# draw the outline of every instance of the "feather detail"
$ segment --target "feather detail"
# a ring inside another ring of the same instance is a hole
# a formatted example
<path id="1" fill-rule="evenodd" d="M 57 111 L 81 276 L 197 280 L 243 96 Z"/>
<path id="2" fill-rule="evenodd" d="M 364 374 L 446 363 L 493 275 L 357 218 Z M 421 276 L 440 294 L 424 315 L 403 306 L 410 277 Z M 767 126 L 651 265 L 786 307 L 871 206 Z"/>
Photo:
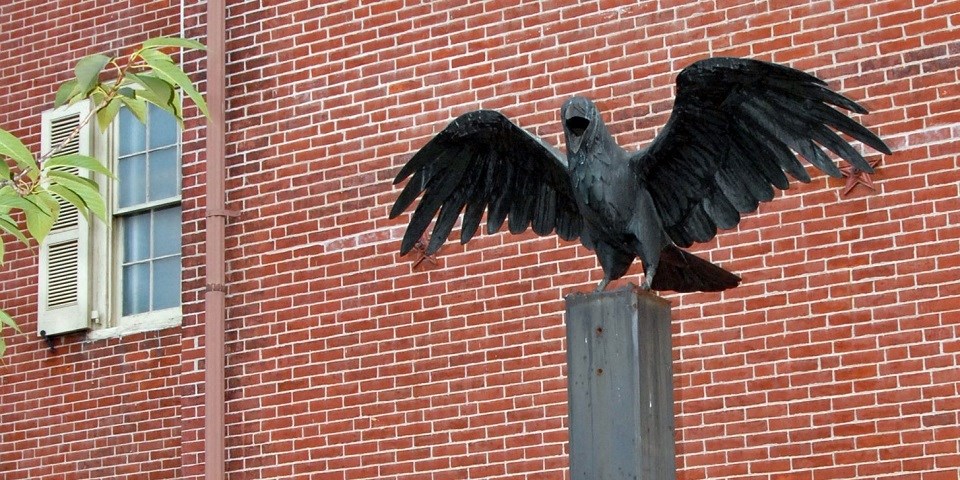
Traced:
<path id="1" fill-rule="evenodd" d="M 564 160 L 557 151 L 540 139 L 512 123 L 497 111 L 479 110 L 460 115 L 421 148 L 398 172 L 395 183 L 410 178 L 389 212 L 391 219 L 399 216 L 422 195 L 401 241 L 400 252 L 404 254 L 410 251 L 435 219 L 430 242 L 425 250 L 428 255 L 436 252 L 447 239 L 462 213 L 461 242 L 465 243 L 474 238 L 485 211 L 487 215 L 487 232 L 494 233 L 508 220 L 511 233 L 520 233 L 532 225 L 536 233 L 544 235 L 556 230 L 567 240 L 579 236 L 582 223 Z"/>

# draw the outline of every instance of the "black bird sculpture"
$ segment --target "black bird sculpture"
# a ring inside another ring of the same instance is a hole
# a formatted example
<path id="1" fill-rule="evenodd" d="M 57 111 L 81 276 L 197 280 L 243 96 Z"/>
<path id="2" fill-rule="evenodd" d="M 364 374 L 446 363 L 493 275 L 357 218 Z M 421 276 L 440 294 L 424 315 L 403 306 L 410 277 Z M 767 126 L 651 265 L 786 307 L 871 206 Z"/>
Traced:
<path id="1" fill-rule="evenodd" d="M 720 229 L 736 227 L 742 214 L 756 210 L 759 202 L 772 200 L 775 187 L 784 190 L 790 186 L 786 173 L 805 183 L 811 179 L 794 152 L 830 176 L 841 177 L 841 172 L 821 146 L 865 172 L 873 171 L 862 155 L 836 132 L 842 133 L 888 155 L 892 152 L 878 137 L 834 107 L 862 114 L 868 112 L 855 102 L 829 89 L 825 82 L 809 74 L 778 64 L 739 58 L 712 58 L 693 63 L 678 74 L 675 103 L 669 120 L 650 145 L 634 153 L 622 149 L 608 131 L 594 103 L 578 95 L 563 103 L 561 117 L 567 145 L 567 157 L 494 110 L 479 110 L 460 115 L 416 153 L 399 172 L 394 183 L 411 178 L 392 207 L 390 218 L 397 217 L 423 192 L 403 238 L 400 253 L 409 253 L 436 216 L 436 221 L 425 255 L 433 255 L 447 238 L 462 212 L 461 243 L 469 242 L 487 212 L 487 233 L 495 233 L 506 220 L 511 233 L 520 233 L 531 227 L 538 236 L 555 233 L 565 240 L 578 239 L 597 255 L 605 275 L 596 290 L 623 276 L 637 256 L 643 262 L 646 289 L 683 292 L 724 290 L 737 286 L 741 278 L 681 248 L 712 239 Z"/>

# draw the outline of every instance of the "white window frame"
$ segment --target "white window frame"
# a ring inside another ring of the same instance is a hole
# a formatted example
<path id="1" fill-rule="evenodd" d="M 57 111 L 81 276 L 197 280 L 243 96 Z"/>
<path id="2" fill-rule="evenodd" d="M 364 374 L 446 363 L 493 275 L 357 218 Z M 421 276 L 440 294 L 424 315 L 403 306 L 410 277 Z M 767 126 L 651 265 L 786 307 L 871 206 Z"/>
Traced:
<path id="1" fill-rule="evenodd" d="M 175 307 L 122 316 L 122 260 L 123 236 L 119 214 L 133 209 L 119 209 L 117 181 L 99 175 L 98 182 L 107 207 L 108 225 L 98 220 L 94 224 L 92 233 L 93 243 L 93 278 L 105 280 L 95 287 L 93 301 L 94 309 L 90 330 L 87 336 L 90 340 L 117 337 L 139 332 L 153 331 L 182 325 L 182 276 L 180 280 L 181 288 L 181 304 Z M 119 120 L 115 120 L 95 144 L 95 157 L 107 162 L 111 172 L 119 172 L 118 142 L 119 138 Z M 162 205 L 182 204 L 182 130 L 178 139 L 178 150 L 181 160 L 181 178 L 180 193 L 175 200 L 167 200 L 146 204 L 151 208 Z M 181 244 L 181 262 L 183 249 Z"/>

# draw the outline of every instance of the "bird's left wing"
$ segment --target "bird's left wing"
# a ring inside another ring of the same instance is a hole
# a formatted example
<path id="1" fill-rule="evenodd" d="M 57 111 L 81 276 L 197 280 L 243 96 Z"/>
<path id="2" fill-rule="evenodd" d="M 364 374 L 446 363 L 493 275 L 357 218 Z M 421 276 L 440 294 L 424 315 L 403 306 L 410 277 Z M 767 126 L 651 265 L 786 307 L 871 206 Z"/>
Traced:
<path id="1" fill-rule="evenodd" d="M 562 238 L 569 240 L 579 237 L 582 221 L 573 194 L 566 163 L 561 154 L 540 139 L 514 124 L 500 113 L 489 110 L 478 110 L 461 115 L 420 149 L 399 172 L 394 183 L 398 183 L 412 175 L 390 211 L 390 218 L 398 217 L 423 191 L 423 196 L 413 214 L 401 244 L 401 255 L 410 251 L 426 230 L 433 218 L 437 219 L 425 254 L 433 254 L 448 237 L 462 211 L 461 244 L 469 241 L 475 234 L 483 214 L 487 210 L 487 233 L 497 232 L 506 219 L 511 233 L 519 233 L 531 226 L 537 235 L 546 235 L 554 231 Z"/>
<path id="2" fill-rule="evenodd" d="M 832 177 L 840 177 L 840 170 L 820 147 L 824 147 L 862 171 L 873 172 L 862 155 L 835 132 L 843 133 L 883 153 L 890 154 L 890 150 L 878 137 L 834 107 L 860 113 L 867 113 L 861 106 L 828 88 L 824 82 L 813 76 L 785 66 L 748 59 L 712 58 L 695 63 L 678 74 L 675 104 L 670 119 L 651 145 L 631 157 L 632 167 L 640 184 L 648 190 L 661 217 L 664 229 L 677 244 L 684 247 L 713 238 L 718 228 L 731 228 L 739 222 L 740 214 L 754 211 L 760 201 L 770 201 L 774 194 L 772 187 L 788 189 L 787 173 L 805 183 L 811 180 L 793 151 Z"/>

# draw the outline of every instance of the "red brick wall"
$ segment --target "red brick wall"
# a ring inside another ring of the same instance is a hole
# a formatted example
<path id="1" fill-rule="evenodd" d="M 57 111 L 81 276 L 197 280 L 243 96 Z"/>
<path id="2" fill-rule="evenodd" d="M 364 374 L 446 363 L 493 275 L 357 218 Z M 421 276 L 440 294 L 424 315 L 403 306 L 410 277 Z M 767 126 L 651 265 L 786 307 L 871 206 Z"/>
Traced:
<path id="1" fill-rule="evenodd" d="M 56 339 L 54 354 L 36 334 L 36 249 L 26 249 L 6 234 L 7 260 L 0 270 L 0 307 L 14 316 L 26 333 L 14 336 L 8 328 L 2 332 L 10 347 L 0 366 L 0 479 L 152 479 L 181 477 L 181 328 L 139 334 L 87 343 L 81 333 Z M 4 0 L 0 8 L 0 126 L 22 138 L 35 151 L 39 148 L 40 112 L 52 107 L 55 87 L 72 76 L 72 66 L 79 57 L 95 53 L 130 54 L 128 48 L 152 36 L 180 34 L 180 5 L 178 0 L 120 3 L 108 0 L 86 1 L 40 1 Z M 196 152 L 185 155 L 185 184 L 196 167 Z M 185 265 L 196 250 L 196 241 L 185 240 Z M 197 131 L 187 130 L 186 143 Z"/>
<path id="2" fill-rule="evenodd" d="M 592 288 L 601 276 L 592 252 L 552 237 L 496 235 L 444 246 L 434 264 L 396 256 L 403 224 L 385 217 L 398 191 L 388 184 L 402 163 L 453 116 L 475 107 L 496 108 L 559 146 L 558 108 L 567 95 L 584 92 L 595 100 L 620 142 L 634 147 L 648 142 L 670 113 L 674 75 L 691 61 L 711 55 L 736 55 L 778 61 L 813 72 L 874 112 L 860 119 L 897 151 L 881 160 L 875 193 L 861 186 L 842 198 L 843 182 L 817 174 L 810 185 L 796 185 L 699 251 L 744 277 L 744 286 L 724 294 L 670 296 L 674 309 L 678 477 L 797 480 L 899 478 L 930 480 L 960 476 L 958 412 L 960 293 L 960 176 L 957 172 L 960 131 L 960 2 L 902 2 L 764 2 L 741 5 L 722 2 L 470 2 L 329 2 L 317 5 L 300 2 L 232 2 L 228 10 L 228 207 L 242 213 L 228 223 L 227 437 L 230 478 L 372 479 L 377 478 L 566 478 L 563 295 Z M 35 339 L 17 337 L 0 386 L 1 465 L 13 465 L 13 478 L 32 478 L 54 471 L 80 471 L 76 478 L 99 477 L 77 459 L 106 458 L 100 450 L 112 436 L 81 430 L 95 445 L 47 452 L 59 435 L 43 425 L 61 412 L 39 404 L 52 395 L 69 411 L 89 411 L 46 385 L 49 361 L 75 371 L 92 359 L 84 378 L 54 377 L 75 395 L 100 398 L 86 382 L 119 355 L 146 355 L 142 362 L 176 360 L 160 377 L 177 386 L 152 387 L 131 377 L 112 389 L 180 396 L 179 410 L 169 418 L 180 470 L 154 468 L 156 478 L 202 477 L 202 319 L 195 314 L 200 307 L 202 235 L 202 144 L 188 131 L 185 183 L 185 328 L 121 341 L 63 345 L 68 354 L 49 355 Z M 32 256 L 21 250 L 4 269 L 2 305 L 30 323 Z M 27 107 L 4 82 L 2 127 L 36 135 L 34 123 L 16 124 L 49 104 L 49 95 Z M 202 5 L 189 0 L 184 25 L 193 36 L 202 35 Z M 4 50 L 3 78 L 31 63 Z M 119 413 L 97 411 L 103 422 L 118 421 Z M 142 346 L 145 341 L 169 345 L 162 353 Z M 2 28 L 3 45 L 16 41 Z M 141 465 L 139 456 L 120 463 Z"/>

